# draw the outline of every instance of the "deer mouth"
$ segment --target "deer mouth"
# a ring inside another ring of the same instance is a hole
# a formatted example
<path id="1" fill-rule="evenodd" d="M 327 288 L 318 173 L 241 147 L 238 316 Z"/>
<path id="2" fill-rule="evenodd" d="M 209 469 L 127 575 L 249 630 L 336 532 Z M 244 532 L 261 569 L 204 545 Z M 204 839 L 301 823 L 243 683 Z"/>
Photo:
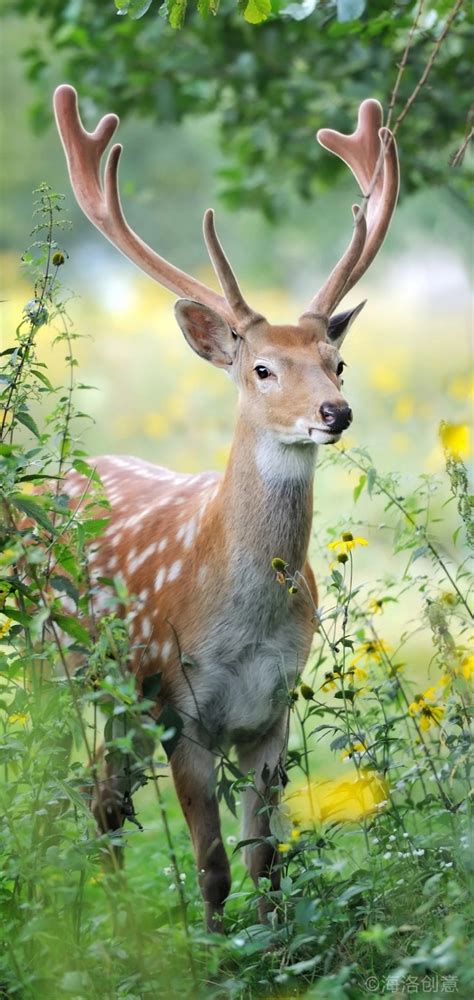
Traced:
<path id="1" fill-rule="evenodd" d="M 341 432 L 335 432 L 325 427 L 314 426 L 316 427 L 310 427 L 308 431 L 310 439 L 317 444 L 333 444 L 338 442 L 341 437 Z"/>

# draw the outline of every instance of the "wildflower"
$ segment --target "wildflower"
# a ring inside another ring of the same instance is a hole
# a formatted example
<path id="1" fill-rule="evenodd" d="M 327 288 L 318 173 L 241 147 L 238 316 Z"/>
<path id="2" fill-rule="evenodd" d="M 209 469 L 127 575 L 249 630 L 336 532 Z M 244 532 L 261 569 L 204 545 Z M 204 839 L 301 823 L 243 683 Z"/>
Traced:
<path id="1" fill-rule="evenodd" d="M 282 572 L 286 569 L 287 563 L 282 559 L 278 557 L 274 557 L 272 560 L 272 568 L 277 572 Z"/>
<path id="2" fill-rule="evenodd" d="M 428 689 L 423 695 L 417 695 L 408 708 L 409 715 L 414 718 L 419 716 L 419 720 L 420 728 L 424 731 L 428 731 L 432 725 L 440 725 L 445 713 L 445 706 L 433 703 L 439 692 L 437 688 L 433 687 Z"/>
<path id="3" fill-rule="evenodd" d="M 370 614 L 376 614 L 383 613 L 383 599 L 376 599 L 374 598 L 369 601 L 368 607 Z"/>
<path id="4" fill-rule="evenodd" d="M 353 779 L 339 778 L 324 781 L 312 782 L 309 789 L 307 783 L 291 791 L 286 798 L 286 804 L 295 823 L 310 822 L 345 822 L 356 821 L 387 804 L 387 787 L 384 781 L 374 772 L 366 770 Z"/>
<path id="5" fill-rule="evenodd" d="M 65 258 L 64 254 L 60 251 L 56 251 L 53 255 L 52 258 L 52 262 L 55 267 L 59 267 L 65 263 Z"/>
<path id="6" fill-rule="evenodd" d="M 361 537 L 354 537 L 351 532 L 344 532 L 341 537 L 328 544 L 328 548 L 335 550 L 338 554 L 342 554 L 346 555 L 357 546 L 368 546 L 368 541 Z"/>
<path id="7" fill-rule="evenodd" d="M 357 665 L 358 666 L 353 666 L 346 671 L 348 677 L 352 681 L 354 677 L 360 681 L 364 681 L 368 679 L 368 675 L 367 671 L 363 668 Z"/>
<path id="8" fill-rule="evenodd" d="M 470 430 L 467 424 L 455 424 L 442 421 L 440 427 L 439 433 L 442 445 L 446 453 L 455 461 L 459 461 L 469 456 L 470 446 Z"/>
<path id="9" fill-rule="evenodd" d="M 325 680 L 321 686 L 321 690 L 325 691 L 334 690 L 337 686 L 337 679 L 336 675 L 332 672 L 325 672 Z"/>
<path id="10" fill-rule="evenodd" d="M 367 748 L 362 742 L 358 742 L 351 745 L 343 751 L 341 755 L 341 759 L 345 762 L 349 761 L 350 759 L 354 759 L 358 760 L 366 752 Z"/>
<path id="11" fill-rule="evenodd" d="M 337 559 L 336 561 L 341 564 L 344 564 L 348 562 L 348 558 L 350 558 L 344 553 L 340 553 L 337 555 Z"/>
<path id="12" fill-rule="evenodd" d="M 474 653 L 469 655 L 465 656 L 461 662 L 460 668 L 460 672 L 464 678 L 468 681 L 472 681 L 474 674 Z"/>
<path id="13" fill-rule="evenodd" d="M 13 623 L 12 619 L 11 619 L 7 617 L 5 621 L 0 625 L 0 639 L 4 637 L 8 632 L 10 628 Z"/>
<path id="14" fill-rule="evenodd" d="M 298 588 L 296 586 L 292 585 L 288 587 L 288 593 L 292 595 L 296 594 L 298 592 Z"/>
<path id="15" fill-rule="evenodd" d="M 17 723 L 25 726 L 28 721 L 29 717 L 27 714 L 19 712 L 20 713 L 14 713 L 9 716 L 9 721 L 12 723 Z"/>
<path id="16" fill-rule="evenodd" d="M 312 688 L 308 685 L 303 683 L 300 688 L 301 694 L 304 700 L 308 701 L 312 700 L 314 696 L 314 692 Z"/>
<path id="17" fill-rule="evenodd" d="M 292 846 L 288 843 L 281 843 L 278 845 L 278 849 L 279 853 L 284 854 L 288 853 Z"/>
<path id="18" fill-rule="evenodd" d="M 389 653 L 390 648 L 384 640 L 380 639 L 363 642 L 351 663 L 355 666 L 363 659 L 369 659 L 376 663 L 380 663 L 383 661 L 383 657 Z"/>
<path id="19" fill-rule="evenodd" d="M 297 841 L 298 841 L 301 835 L 301 831 L 295 826 L 294 826 L 291 832 L 291 840 L 296 842 Z"/>

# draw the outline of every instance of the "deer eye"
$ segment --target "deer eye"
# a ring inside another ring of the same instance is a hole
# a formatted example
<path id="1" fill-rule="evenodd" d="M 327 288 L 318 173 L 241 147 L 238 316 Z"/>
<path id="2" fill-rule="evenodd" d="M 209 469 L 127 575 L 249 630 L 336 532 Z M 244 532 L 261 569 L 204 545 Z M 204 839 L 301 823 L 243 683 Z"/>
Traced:
<path id="1" fill-rule="evenodd" d="M 340 361 L 337 366 L 336 373 L 339 378 L 342 375 L 344 367 L 346 367 L 346 363 L 342 361 Z"/>
<path id="2" fill-rule="evenodd" d="M 257 365 L 254 369 L 259 379 L 264 379 L 268 378 L 271 374 L 268 368 L 262 365 Z"/>

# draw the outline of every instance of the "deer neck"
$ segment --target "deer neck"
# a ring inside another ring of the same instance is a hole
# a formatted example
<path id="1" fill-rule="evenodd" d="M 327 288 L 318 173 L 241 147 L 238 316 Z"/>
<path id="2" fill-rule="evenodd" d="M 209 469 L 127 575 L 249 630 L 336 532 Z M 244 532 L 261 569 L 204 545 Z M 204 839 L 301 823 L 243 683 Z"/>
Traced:
<path id="1" fill-rule="evenodd" d="M 285 445 L 280 443 L 268 432 L 254 427 L 241 412 L 238 417 L 231 453 L 221 488 L 221 515 L 224 520 L 228 554 L 243 566 L 247 564 L 260 569 L 264 576 L 273 573 L 271 562 L 275 555 L 285 560 L 292 571 L 302 570 L 307 555 L 312 521 L 313 483 L 317 450 L 315 445 Z"/>

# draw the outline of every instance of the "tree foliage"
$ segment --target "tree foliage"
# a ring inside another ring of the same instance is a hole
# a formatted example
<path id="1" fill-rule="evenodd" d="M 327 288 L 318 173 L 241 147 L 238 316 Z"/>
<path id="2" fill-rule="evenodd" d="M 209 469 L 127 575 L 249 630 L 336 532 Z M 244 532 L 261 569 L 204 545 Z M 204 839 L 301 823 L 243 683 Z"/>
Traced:
<path id="1" fill-rule="evenodd" d="M 91 98 L 99 111 L 113 110 L 124 116 L 142 116 L 161 122 L 175 122 L 188 115 L 215 113 L 226 161 L 221 180 L 228 205 L 251 204 L 274 216 L 281 210 L 281 195 L 287 184 L 305 199 L 315 186 L 328 186 L 339 176 L 340 165 L 313 141 L 316 128 L 326 124 L 344 130 L 353 128 L 358 102 L 368 95 L 378 97 L 387 107 L 418 6 L 409 0 L 359 2 L 355 0 L 269 0 L 224 0 L 219 4 L 203 0 L 186 8 L 184 0 L 151 1 L 119 0 L 121 17 L 117 18 L 113 4 L 87 0 L 65 4 L 60 0 L 10 0 L 11 9 L 23 15 L 34 12 L 46 25 L 48 38 L 23 52 L 28 77 L 35 81 L 48 80 L 48 51 L 51 44 L 60 56 L 63 78 L 78 87 L 82 96 Z M 468 50 L 469 10 L 461 6 L 440 49 L 431 71 L 399 133 L 405 190 L 412 191 L 428 185 L 447 185 L 464 196 L 468 187 L 464 169 L 450 167 L 450 161 L 462 144 L 468 128 L 470 69 Z M 454 4 L 444 0 L 425 2 L 412 42 L 394 110 L 395 119 L 419 81 Z M 51 118 L 49 104 L 43 96 L 34 109 L 39 127 Z M 174 31 L 187 14 L 182 32 Z"/>

